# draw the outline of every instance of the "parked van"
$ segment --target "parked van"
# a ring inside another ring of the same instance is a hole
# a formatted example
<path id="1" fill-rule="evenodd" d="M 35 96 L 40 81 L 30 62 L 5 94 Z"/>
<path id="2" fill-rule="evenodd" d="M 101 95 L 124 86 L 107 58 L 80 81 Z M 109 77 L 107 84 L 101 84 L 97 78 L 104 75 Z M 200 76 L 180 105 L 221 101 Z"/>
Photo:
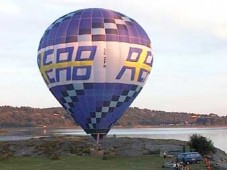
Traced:
<path id="1" fill-rule="evenodd" d="M 182 153 L 178 154 L 177 159 L 178 162 L 182 161 L 183 162 L 186 164 L 195 163 L 201 163 L 199 162 L 203 160 L 203 159 L 201 155 L 197 152 L 184 152 L 186 153 Z"/>

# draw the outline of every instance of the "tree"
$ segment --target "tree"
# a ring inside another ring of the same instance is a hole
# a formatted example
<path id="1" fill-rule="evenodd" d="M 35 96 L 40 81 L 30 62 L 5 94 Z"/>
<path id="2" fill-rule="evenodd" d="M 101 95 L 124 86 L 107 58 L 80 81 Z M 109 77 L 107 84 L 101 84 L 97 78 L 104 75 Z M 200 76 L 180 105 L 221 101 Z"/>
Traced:
<path id="1" fill-rule="evenodd" d="M 190 136 L 190 140 L 189 143 L 190 147 L 194 149 L 201 154 L 204 155 L 212 153 L 215 153 L 215 148 L 213 144 L 212 140 L 209 139 L 205 137 L 198 134 L 194 134 Z"/>

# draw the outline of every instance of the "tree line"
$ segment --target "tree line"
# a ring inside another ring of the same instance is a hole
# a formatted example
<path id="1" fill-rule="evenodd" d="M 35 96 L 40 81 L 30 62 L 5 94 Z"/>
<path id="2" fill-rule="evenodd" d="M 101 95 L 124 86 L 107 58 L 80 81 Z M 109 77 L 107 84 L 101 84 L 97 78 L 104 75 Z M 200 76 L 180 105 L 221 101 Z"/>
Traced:
<path id="1" fill-rule="evenodd" d="M 120 120 L 116 124 L 116 126 L 127 127 L 160 126 L 191 126 L 195 125 L 212 126 L 227 126 L 227 116 L 219 116 L 213 113 L 207 114 L 188 113 L 182 112 L 168 112 L 156 110 L 142 109 L 136 107 L 132 108 L 132 107 L 127 109 Z M 62 108 L 58 107 L 52 108 L 44 108 L 18 107 L 4 106 L 0 106 L 0 127 L 34 127 L 41 126 L 64 127 L 75 126 L 74 122 L 70 115 Z"/>

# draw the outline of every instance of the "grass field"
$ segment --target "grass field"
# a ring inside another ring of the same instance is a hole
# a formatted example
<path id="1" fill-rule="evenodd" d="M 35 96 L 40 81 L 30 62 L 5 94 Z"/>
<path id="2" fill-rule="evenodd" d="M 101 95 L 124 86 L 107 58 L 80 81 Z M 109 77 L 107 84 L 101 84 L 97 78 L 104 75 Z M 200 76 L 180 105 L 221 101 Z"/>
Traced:
<path id="1" fill-rule="evenodd" d="M 44 157 L 20 157 L 22 158 L 14 157 L 6 160 L 0 161 L 0 170 L 164 170 L 162 166 L 164 162 L 163 158 L 157 155 L 148 156 L 126 157 L 117 157 L 106 160 L 104 160 L 101 158 L 86 156 L 71 156 L 61 157 L 61 159 L 57 161 L 54 161 Z M 203 163 L 200 164 L 190 165 L 190 170 L 204 170 L 206 169 Z"/>

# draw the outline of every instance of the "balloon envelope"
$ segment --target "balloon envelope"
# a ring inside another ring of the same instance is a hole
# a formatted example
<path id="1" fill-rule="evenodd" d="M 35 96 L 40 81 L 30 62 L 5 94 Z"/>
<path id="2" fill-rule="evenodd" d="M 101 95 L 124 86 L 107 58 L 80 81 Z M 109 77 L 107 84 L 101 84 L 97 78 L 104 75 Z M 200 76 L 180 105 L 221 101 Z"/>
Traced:
<path id="1" fill-rule="evenodd" d="M 43 78 L 51 92 L 64 108 L 85 131 L 95 137 L 98 134 L 106 134 L 122 115 L 140 92 L 151 70 L 153 59 L 150 44 L 150 39 L 140 25 L 134 20 L 120 13 L 109 10 L 93 8 L 95 9 L 85 9 L 73 12 L 63 16 L 50 25 L 45 32 L 40 42 L 38 50 L 38 65 Z"/>

